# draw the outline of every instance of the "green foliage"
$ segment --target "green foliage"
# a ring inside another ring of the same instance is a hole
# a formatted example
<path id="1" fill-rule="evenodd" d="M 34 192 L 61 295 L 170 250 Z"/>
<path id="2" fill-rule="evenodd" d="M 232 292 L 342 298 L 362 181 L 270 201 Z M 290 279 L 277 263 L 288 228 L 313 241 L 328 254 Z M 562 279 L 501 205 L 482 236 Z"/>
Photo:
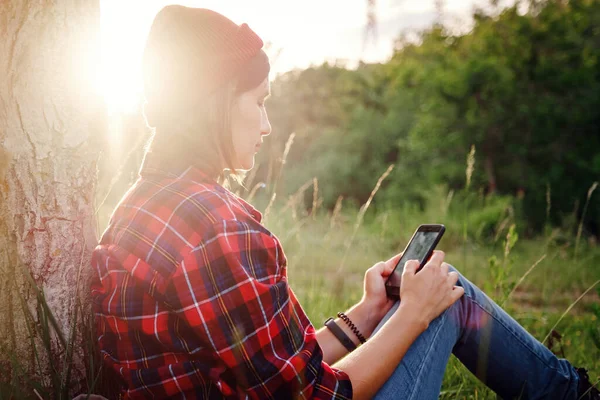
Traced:
<path id="1" fill-rule="evenodd" d="M 294 146 L 289 162 L 288 189 L 293 190 L 315 175 L 322 181 L 324 205 L 331 208 L 339 194 L 360 205 L 368 197 L 371 183 L 389 163 L 398 165 L 379 196 L 379 203 L 423 203 L 425 195 L 432 185 L 443 183 L 456 190 L 464 186 L 464 161 L 471 146 L 476 145 L 476 168 L 470 186 L 476 189 L 519 197 L 523 231 L 540 231 L 549 222 L 558 224 L 576 208 L 576 215 L 581 216 L 587 190 L 600 175 L 600 21 L 600 3 L 592 0 L 574 0 L 569 2 L 549 1 L 532 2 L 528 13 L 520 14 L 518 4 L 492 17 L 480 11 L 474 13 L 474 28 L 468 34 L 454 35 L 438 24 L 423 32 L 416 43 L 401 38 L 392 60 L 384 64 L 362 65 L 354 72 L 328 65 L 285 75 L 274 83 L 274 95 L 270 104 L 274 130 L 274 152 L 279 152 L 288 132 L 296 132 L 300 139 Z M 600 228 L 600 196 L 590 202 L 584 226 L 597 234 Z M 552 188 L 550 211 L 546 212 L 548 186 Z"/>

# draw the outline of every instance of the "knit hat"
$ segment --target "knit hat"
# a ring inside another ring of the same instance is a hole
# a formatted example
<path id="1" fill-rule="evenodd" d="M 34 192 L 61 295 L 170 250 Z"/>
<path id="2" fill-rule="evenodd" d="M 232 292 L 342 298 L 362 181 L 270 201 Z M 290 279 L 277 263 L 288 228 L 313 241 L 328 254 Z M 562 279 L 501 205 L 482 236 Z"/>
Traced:
<path id="1" fill-rule="evenodd" d="M 221 14 L 207 9 L 186 7 L 178 5 L 170 5 L 163 8 L 156 16 L 149 32 L 143 56 L 143 70 L 144 92 L 147 99 L 162 99 L 160 107 L 173 101 L 181 102 L 182 98 L 201 99 L 232 79 L 238 78 L 238 91 L 245 91 L 256 87 L 268 76 L 270 68 L 268 57 L 262 49 L 263 43 L 260 37 L 245 24 L 238 25 Z"/>

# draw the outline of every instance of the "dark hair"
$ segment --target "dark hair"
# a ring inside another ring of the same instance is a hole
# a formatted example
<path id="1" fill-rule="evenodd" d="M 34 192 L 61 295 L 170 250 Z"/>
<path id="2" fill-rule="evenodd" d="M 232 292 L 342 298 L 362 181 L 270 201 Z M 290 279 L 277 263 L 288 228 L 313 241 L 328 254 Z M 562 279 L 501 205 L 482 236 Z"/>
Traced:
<path id="1" fill-rule="evenodd" d="M 146 152 L 152 156 L 155 164 L 160 167 L 178 166 L 185 167 L 191 165 L 196 166 L 217 180 L 223 180 L 223 170 L 227 170 L 236 175 L 235 162 L 235 155 L 231 132 L 231 111 L 234 99 L 240 93 L 236 90 L 237 82 L 232 81 L 219 88 L 209 96 L 194 103 L 189 107 L 182 106 L 178 108 L 161 103 L 166 102 L 176 102 L 176 99 L 146 99 L 144 110 L 147 125 L 154 130 Z"/>

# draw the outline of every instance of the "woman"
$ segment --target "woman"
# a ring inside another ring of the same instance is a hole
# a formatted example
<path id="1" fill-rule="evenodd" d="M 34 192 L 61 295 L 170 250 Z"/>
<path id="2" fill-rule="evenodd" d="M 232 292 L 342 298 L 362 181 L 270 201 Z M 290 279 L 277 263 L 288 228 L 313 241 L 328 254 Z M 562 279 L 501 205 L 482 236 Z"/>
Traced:
<path id="1" fill-rule="evenodd" d="M 286 259 L 279 240 L 260 223 L 262 214 L 218 183 L 224 171 L 250 170 L 263 139 L 271 130 L 264 103 L 269 93 L 269 61 L 262 48 L 263 42 L 245 23 L 240 26 L 210 10 L 168 6 L 157 15 L 148 37 L 143 61 L 146 119 L 155 132 L 137 181 L 116 209 L 91 261 L 99 274 L 92 288 L 103 361 L 123 378 L 123 393 L 129 398 L 294 398 L 339 399 L 392 398 L 437 399 L 450 352 L 502 397 L 574 399 L 591 387 L 583 370 L 576 370 L 566 360 L 558 359 L 479 290 L 444 261 L 444 253 L 438 250 L 420 273 L 415 275 L 416 262 L 406 263 L 401 288 L 402 301 L 395 304 L 385 296 L 384 283 L 399 257 L 375 264 L 365 274 L 363 299 L 339 318 L 316 331 L 287 284 Z"/>

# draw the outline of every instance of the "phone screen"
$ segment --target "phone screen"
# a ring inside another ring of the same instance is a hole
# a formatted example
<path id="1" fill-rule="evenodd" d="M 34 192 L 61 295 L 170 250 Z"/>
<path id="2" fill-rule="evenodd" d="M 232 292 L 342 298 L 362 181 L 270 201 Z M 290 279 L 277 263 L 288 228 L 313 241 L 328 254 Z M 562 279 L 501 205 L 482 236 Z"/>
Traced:
<path id="1" fill-rule="evenodd" d="M 401 278 L 405 263 L 410 260 L 417 260 L 422 263 L 432 245 L 434 245 L 440 233 L 439 231 L 428 232 L 426 231 L 417 231 L 403 254 L 392 274 L 387 281 L 387 285 L 398 287 L 400 286 Z"/>

